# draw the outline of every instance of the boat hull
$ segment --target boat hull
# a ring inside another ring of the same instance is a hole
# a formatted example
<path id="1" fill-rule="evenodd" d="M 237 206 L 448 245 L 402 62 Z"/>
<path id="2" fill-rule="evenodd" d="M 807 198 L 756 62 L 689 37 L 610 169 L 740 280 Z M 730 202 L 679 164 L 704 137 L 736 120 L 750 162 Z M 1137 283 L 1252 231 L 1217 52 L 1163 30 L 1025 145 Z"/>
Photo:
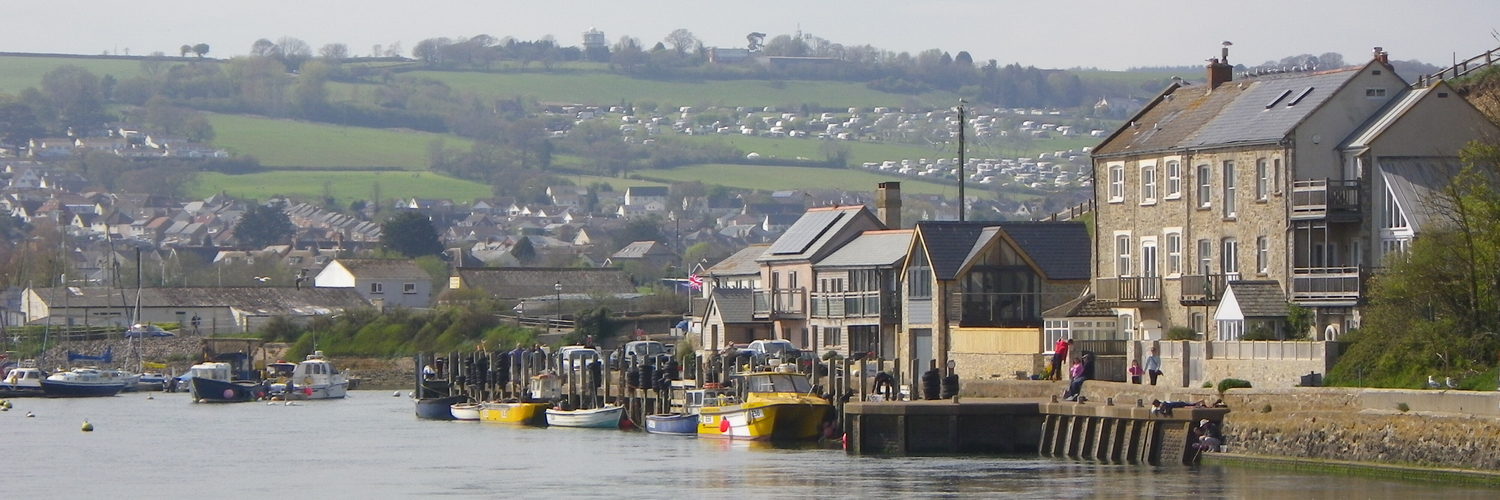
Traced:
<path id="1" fill-rule="evenodd" d="M 254 401 L 266 395 L 266 389 L 261 383 L 242 381 L 231 382 L 198 377 L 189 378 L 189 388 L 194 400 L 202 402 L 225 403 Z"/>
<path id="2" fill-rule="evenodd" d="M 452 405 L 451 404 L 450 409 L 451 414 L 455 420 L 464 421 L 476 421 L 480 420 L 480 405 L 466 402 Z"/>
<path id="3" fill-rule="evenodd" d="M 468 396 L 452 396 L 440 398 L 425 398 L 417 401 L 415 410 L 417 417 L 425 419 L 436 420 L 454 420 L 451 410 L 451 406 L 468 400 Z"/>
<path id="4" fill-rule="evenodd" d="M 116 395 L 124 389 L 124 384 L 120 382 L 106 383 L 73 382 L 49 380 L 43 380 L 41 383 L 44 394 L 48 397 L 111 397 Z"/>
<path id="5" fill-rule="evenodd" d="M 295 400 L 337 399 L 346 397 L 347 393 L 347 382 L 324 385 L 302 386 L 293 386 L 292 391 L 285 391 L 282 395 L 285 399 Z"/>
<path id="6" fill-rule="evenodd" d="M 43 388 L 39 385 L 24 385 L 10 386 L 0 382 L 0 398 L 35 397 L 46 396 Z"/>
<path id="7" fill-rule="evenodd" d="M 726 407 L 704 408 L 698 418 L 697 434 L 702 437 L 754 440 L 809 440 L 817 438 L 821 432 L 821 426 L 832 407 L 825 405 L 774 403 L 760 404 L 751 403 Z"/>
<path id="8" fill-rule="evenodd" d="M 618 428 L 623 411 L 623 407 L 617 406 L 608 406 L 603 408 L 582 410 L 568 410 L 546 409 L 546 419 L 549 426 L 583 428 Z"/>
<path id="9" fill-rule="evenodd" d="M 656 414 L 646 416 L 646 432 L 655 434 L 695 436 L 698 432 L 699 415 L 689 414 Z"/>
<path id="10" fill-rule="evenodd" d="M 479 416 L 482 421 L 501 423 L 527 425 L 542 425 L 546 424 L 545 411 L 548 405 L 544 403 L 502 403 L 488 402 L 481 405 L 479 412 Z"/>

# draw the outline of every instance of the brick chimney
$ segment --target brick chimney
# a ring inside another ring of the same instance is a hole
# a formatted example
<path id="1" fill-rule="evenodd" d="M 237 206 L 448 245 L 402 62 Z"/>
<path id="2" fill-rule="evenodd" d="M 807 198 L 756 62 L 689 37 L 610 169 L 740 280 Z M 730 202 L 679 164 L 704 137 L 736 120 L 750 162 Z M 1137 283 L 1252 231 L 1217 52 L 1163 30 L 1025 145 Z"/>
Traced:
<path id="1" fill-rule="evenodd" d="M 1389 57 L 1388 52 L 1384 51 L 1382 47 L 1374 47 L 1373 52 L 1373 58 L 1388 68 L 1392 68 L 1389 62 Z"/>
<path id="2" fill-rule="evenodd" d="M 883 182 L 878 184 L 876 199 L 877 216 L 887 229 L 901 229 L 901 213 L 902 203 L 900 189 L 900 182 Z"/>
<path id="3" fill-rule="evenodd" d="M 1221 53 L 1221 58 L 1211 58 L 1207 67 L 1207 78 L 1209 89 L 1212 90 L 1225 83 L 1232 81 L 1233 73 L 1233 66 L 1228 63 L 1228 54 L 1230 43 L 1225 41 Z"/>

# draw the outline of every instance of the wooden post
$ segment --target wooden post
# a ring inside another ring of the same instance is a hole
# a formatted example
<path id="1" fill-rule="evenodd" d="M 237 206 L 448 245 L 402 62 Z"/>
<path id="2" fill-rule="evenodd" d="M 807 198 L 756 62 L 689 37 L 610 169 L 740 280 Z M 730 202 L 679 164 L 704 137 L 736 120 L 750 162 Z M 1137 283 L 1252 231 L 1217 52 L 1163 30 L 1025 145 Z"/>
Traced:
<path id="1" fill-rule="evenodd" d="M 859 388 L 858 392 L 859 396 L 859 401 L 863 402 L 867 400 L 867 385 L 866 381 L 867 373 L 867 358 L 862 358 L 859 362 L 859 375 L 858 373 Z"/>
<path id="2" fill-rule="evenodd" d="M 415 389 L 412 394 L 418 399 L 423 398 L 423 372 L 422 367 L 424 366 L 422 354 L 419 352 L 413 355 L 413 359 L 415 368 L 414 373 Z"/>

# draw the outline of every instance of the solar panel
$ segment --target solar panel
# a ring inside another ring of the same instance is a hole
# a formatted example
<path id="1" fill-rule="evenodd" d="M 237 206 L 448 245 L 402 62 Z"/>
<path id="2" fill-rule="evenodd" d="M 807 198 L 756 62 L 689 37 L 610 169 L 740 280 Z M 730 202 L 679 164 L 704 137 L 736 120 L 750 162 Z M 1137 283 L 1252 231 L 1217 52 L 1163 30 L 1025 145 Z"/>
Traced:
<path id="1" fill-rule="evenodd" d="M 802 253 L 813 243 L 824 234 L 839 220 L 847 213 L 841 211 L 827 211 L 807 212 L 774 243 L 770 249 L 771 255 L 793 255 Z"/>

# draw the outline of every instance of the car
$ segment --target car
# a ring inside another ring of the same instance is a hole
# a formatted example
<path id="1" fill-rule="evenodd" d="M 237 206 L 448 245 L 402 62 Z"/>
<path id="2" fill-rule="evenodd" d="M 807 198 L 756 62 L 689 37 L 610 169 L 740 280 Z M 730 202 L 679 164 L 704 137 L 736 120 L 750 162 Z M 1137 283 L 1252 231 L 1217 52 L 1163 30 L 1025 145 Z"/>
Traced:
<path id="1" fill-rule="evenodd" d="M 146 324 L 137 324 L 127 329 L 124 335 L 125 338 L 163 337 L 171 337 L 176 336 L 172 333 L 168 332 L 157 326 Z"/>
<path id="2" fill-rule="evenodd" d="M 758 340 L 751 342 L 746 349 L 751 353 L 757 364 L 762 364 L 766 362 L 770 359 L 777 359 L 796 358 L 800 357 L 800 352 L 789 340 Z"/>
<path id="3" fill-rule="evenodd" d="M 659 362 L 663 362 L 670 358 L 672 350 L 660 342 L 654 341 L 631 341 L 626 344 L 623 350 L 627 359 L 650 360 L 654 359 Z M 623 369 L 624 360 L 620 359 L 620 351 L 611 352 L 610 359 L 610 364 L 618 369 Z"/>

